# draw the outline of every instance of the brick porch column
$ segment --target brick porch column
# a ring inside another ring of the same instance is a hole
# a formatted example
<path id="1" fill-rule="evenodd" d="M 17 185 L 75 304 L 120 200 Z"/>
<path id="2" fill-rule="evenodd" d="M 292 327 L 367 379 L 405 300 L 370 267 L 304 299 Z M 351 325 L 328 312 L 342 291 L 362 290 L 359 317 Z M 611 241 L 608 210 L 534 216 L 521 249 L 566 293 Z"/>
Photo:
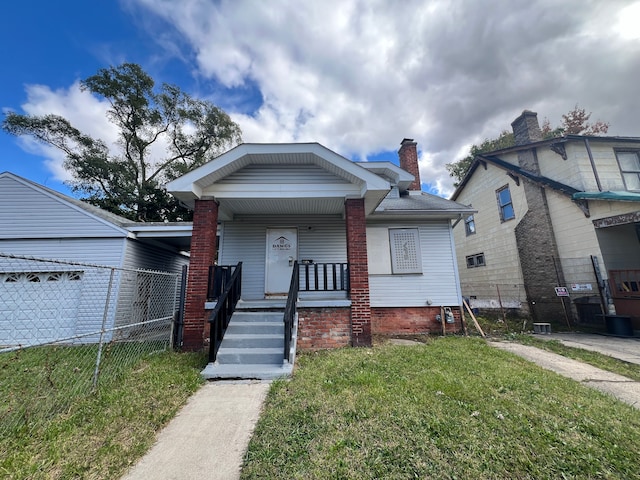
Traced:
<path id="1" fill-rule="evenodd" d="M 350 267 L 351 311 L 351 342 L 353 346 L 372 346 L 371 329 L 371 313 L 368 274 L 368 267 L 366 233 L 366 223 L 364 209 L 364 199 L 347 199 L 345 203 L 347 243 L 347 259 Z"/>
<path id="2" fill-rule="evenodd" d="M 207 291 L 209 266 L 215 261 L 218 211 L 218 203 L 212 199 L 204 199 L 195 201 L 190 257 L 186 295 L 183 335 L 183 349 L 189 351 L 201 350 L 204 346 L 205 324 L 206 326 L 205 306 Z"/>

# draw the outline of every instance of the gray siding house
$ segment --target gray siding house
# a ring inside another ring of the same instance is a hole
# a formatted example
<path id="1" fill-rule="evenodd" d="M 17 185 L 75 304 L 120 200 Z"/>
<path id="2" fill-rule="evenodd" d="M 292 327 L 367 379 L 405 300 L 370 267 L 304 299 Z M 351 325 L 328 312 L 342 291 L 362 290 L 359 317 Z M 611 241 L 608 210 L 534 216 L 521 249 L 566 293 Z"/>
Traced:
<path id="1" fill-rule="evenodd" d="M 133 317 L 143 320 L 149 300 L 161 301 L 159 292 L 152 292 L 148 281 L 143 288 L 135 269 L 142 269 L 178 273 L 190 259 L 183 251 L 189 249 L 191 223 L 166 225 L 140 224 L 102 210 L 8 172 L 0 173 L 0 349 L 44 343 L 58 339 L 79 337 L 100 331 L 104 317 L 108 327 L 130 321 Z M 84 341 L 92 341 L 92 336 L 86 336 Z"/>

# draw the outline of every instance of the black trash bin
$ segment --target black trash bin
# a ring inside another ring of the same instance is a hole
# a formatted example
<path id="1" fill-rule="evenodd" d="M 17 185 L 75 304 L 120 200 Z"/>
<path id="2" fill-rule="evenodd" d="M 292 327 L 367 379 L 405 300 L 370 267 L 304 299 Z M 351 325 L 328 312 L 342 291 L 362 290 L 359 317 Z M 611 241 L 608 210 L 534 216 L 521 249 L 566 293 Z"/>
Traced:
<path id="1" fill-rule="evenodd" d="M 629 337 L 633 337 L 633 330 L 630 316 L 618 315 L 605 315 L 605 321 L 607 333 L 612 335 Z"/>

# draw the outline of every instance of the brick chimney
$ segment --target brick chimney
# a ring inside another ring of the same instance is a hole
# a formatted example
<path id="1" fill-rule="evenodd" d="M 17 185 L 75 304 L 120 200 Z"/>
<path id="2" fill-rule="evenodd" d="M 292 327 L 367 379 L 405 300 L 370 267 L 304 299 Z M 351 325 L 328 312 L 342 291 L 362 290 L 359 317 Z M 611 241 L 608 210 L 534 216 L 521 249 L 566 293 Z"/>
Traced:
<path id="1" fill-rule="evenodd" d="M 399 157 L 400 167 L 413 175 L 415 179 L 408 188 L 408 190 L 419 191 L 421 190 L 421 184 L 418 161 L 417 148 L 417 143 L 412 139 L 406 138 L 401 142 L 401 146 L 398 152 Z"/>
<path id="2" fill-rule="evenodd" d="M 542 134 L 537 117 L 537 113 L 528 110 L 524 110 L 521 115 L 511 123 L 515 139 L 515 143 L 517 146 L 543 140 Z"/>

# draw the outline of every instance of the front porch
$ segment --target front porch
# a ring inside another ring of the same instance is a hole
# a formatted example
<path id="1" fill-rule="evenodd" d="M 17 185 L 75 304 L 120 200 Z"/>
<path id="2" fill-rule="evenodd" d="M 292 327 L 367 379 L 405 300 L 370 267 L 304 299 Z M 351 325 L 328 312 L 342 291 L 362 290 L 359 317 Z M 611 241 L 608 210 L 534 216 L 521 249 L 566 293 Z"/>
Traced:
<path id="1" fill-rule="evenodd" d="M 348 331 L 351 302 L 349 298 L 348 264 L 338 263 L 314 265 L 307 263 L 302 267 L 294 260 L 287 298 L 266 298 L 258 300 L 245 300 L 241 299 L 243 263 L 232 266 L 212 266 L 209 270 L 207 301 L 204 308 L 209 318 L 209 363 L 202 373 L 205 379 L 234 378 L 271 379 L 290 375 L 293 369 L 301 322 L 304 331 L 308 330 L 306 319 L 310 313 L 320 322 L 320 336 L 326 340 L 328 324 L 337 320 L 336 310 L 342 311 L 343 328 L 339 335 L 341 344 L 332 346 L 342 346 L 348 343 L 349 335 Z M 303 348 L 313 347 L 314 341 L 309 342 L 309 335 L 302 335 L 301 342 Z M 318 293 L 324 293 L 323 298 L 313 297 Z M 334 298 L 325 295 L 330 292 Z"/>

